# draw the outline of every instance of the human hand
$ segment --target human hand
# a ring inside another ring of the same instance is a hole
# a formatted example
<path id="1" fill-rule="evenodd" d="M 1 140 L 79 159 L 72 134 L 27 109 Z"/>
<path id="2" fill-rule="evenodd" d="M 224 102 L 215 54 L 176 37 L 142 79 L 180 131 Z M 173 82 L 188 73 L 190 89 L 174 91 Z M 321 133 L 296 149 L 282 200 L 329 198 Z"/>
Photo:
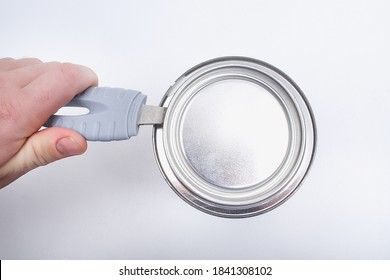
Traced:
<path id="1" fill-rule="evenodd" d="M 70 129 L 55 127 L 39 130 L 49 117 L 54 114 L 77 94 L 91 86 L 96 86 L 98 81 L 95 73 L 89 68 L 75 64 L 54 62 L 44 63 L 37 59 L 32 58 L 18 59 L 5 58 L 0 60 L 0 189 L 32 169 L 69 156 L 81 154 L 87 150 L 87 143 L 81 135 Z"/>

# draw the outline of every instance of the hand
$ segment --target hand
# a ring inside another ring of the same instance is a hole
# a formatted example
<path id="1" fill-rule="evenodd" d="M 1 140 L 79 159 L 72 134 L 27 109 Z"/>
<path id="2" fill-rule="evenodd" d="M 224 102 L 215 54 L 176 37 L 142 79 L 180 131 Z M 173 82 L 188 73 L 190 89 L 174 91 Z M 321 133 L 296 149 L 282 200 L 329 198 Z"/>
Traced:
<path id="1" fill-rule="evenodd" d="M 77 94 L 89 87 L 97 85 L 97 75 L 87 67 L 66 63 L 51 62 L 44 63 L 37 59 L 29 58 L 16 60 L 9 58 L 0 59 L 0 189 L 32 169 L 69 156 L 81 154 L 87 150 L 87 143 L 81 135 L 70 129 L 55 127 L 40 130 L 45 121 L 73 98 Z"/>

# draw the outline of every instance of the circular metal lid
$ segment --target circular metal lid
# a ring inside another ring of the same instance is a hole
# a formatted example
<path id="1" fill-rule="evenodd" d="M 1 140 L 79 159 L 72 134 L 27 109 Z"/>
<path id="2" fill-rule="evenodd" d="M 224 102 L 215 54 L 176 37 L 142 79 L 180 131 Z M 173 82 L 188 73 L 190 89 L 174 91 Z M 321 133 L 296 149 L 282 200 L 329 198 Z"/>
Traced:
<path id="1" fill-rule="evenodd" d="M 191 69 L 181 76 L 168 90 L 160 105 L 167 108 L 163 126 L 155 126 L 153 135 L 155 152 L 162 173 L 172 188 L 186 201 L 197 208 L 211 214 L 226 217 L 248 217 L 268 211 L 284 202 L 297 188 L 305 176 L 313 158 L 316 135 L 313 115 L 306 99 L 292 80 L 279 70 L 261 61 L 242 57 L 225 57 L 208 61 Z"/>

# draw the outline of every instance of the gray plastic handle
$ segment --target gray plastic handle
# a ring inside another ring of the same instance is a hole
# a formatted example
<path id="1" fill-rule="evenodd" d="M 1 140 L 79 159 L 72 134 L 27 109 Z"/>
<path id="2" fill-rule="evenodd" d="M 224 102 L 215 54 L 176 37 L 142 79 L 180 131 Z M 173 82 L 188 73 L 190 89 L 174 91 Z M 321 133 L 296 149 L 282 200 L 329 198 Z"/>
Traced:
<path id="1" fill-rule="evenodd" d="M 142 108 L 146 101 L 146 96 L 137 91 L 118 88 L 100 87 L 91 87 L 76 96 L 64 107 L 80 107 L 89 109 L 89 113 L 84 115 L 67 116 L 63 115 L 54 115 L 50 117 L 44 126 L 49 127 L 56 126 L 69 128 L 78 132 L 90 141 L 102 141 L 125 140 L 138 134 L 138 120 L 140 116 Z"/>

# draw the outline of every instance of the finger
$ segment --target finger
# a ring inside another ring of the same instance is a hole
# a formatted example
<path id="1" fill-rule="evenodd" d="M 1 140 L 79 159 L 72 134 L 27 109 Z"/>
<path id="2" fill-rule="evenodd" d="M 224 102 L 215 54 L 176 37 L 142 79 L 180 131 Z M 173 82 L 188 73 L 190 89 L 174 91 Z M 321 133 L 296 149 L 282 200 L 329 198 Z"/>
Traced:
<path id="1" fill-rule="evenodd" d="M 28 66 L 31 65 L 40 64 L 44 63 L 40 60 L 36 58 L 29 58 L 15 59 L 11 58 L 7 57 L 9 58 L 4 58 L 0 59 L 0 71 L 7 71 L 16 69 L 22 67 Z"/>
<path id="2" fill-rule="evenodd" d="M 17 86 L 18 88 L 22 88 L 26 86 L 36 79 L 40 76 L 49 71 L 51 71 L 55 69 L 61 63 L 57 62 L 49 62 L 45 63 L 40 63 L 28 65 L 11 70 L 6 72 L 7 78 L 10 82 L 12 81 L 13 86 Z"/>
<path id="3" fill-rule="evenodd" d="M 98 81 L 96 74 L 90 69 L 83 66 L 66 63 L 57 64 L 52 70 L 44 73 L 22 89 L 21 94 L 18 95 L 19 103 L 21 107 L 21 111 L 28 115 L 30 123 L 34 121 L 35 129 L 38 125 L 38 128 L 52 115 L 60 108 L 66 104 L 77 94 L 89 87 L 97 85 Z"/>
<path id="4" fill-rule="evenodd" d="M 84 153 L 87 148 L 87 142 L 81 135 L 74 131 L 69 129 L 57 127 L 52 127 L 35 133 L 29 138 L 15 156 L 4 165 L 0 167 L 0 188 L 8 184 L 29 171 L 37 167 L 42 166 L 67 157 Z"/>

